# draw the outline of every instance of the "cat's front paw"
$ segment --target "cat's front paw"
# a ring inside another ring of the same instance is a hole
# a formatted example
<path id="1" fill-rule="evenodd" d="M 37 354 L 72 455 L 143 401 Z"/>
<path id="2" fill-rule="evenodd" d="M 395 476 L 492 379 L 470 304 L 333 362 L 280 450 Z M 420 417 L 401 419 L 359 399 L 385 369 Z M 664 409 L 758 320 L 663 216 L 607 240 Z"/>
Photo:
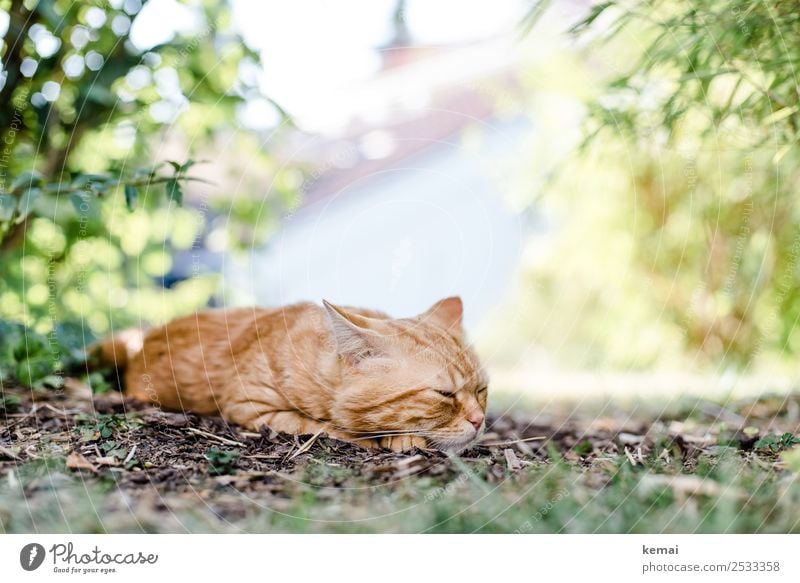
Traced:
<path id="1" fill-rule="evenodd" d="M 423 437 L 412 435 L 400 435 L 400 436 L 382 437 L 379 442 L 380 447 L 390 449 L 396 452 L 401 452 L 408 451 L 416 447 L 424 449 L 428 447 L 427 441 Z"/>

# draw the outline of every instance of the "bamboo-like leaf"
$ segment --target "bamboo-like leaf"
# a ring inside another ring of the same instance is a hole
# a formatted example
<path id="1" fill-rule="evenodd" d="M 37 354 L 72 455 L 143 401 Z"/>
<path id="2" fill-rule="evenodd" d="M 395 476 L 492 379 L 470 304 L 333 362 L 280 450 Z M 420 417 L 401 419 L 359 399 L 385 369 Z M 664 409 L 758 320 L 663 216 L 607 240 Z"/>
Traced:
<path id="1" fill-rule="evenodd" d="M 23 187 L 38 185 L 42 179 L 41 174 L 35 171 L 26 171 L 17 176 L 12 182 L 10 188 L 13 191 Z"/>
<path id="2" fill-rule="evenodd" d="M 87 217 L 96 218 L 99 214 L 97 206 L 97 199 L 89 193 L 81 192 L 75 192 L 70 195 L 70 201 L 78 214 L 83 217 Z"/>
<path id="3" fill-rule="evenodd" d="M 762 125 L 768 125 L 773 124 L 786 118 L 792 115 L 797 112 L 799 108 L 795 105 L 790 107 L 788 106 L 780 109 L 769 115 L 762 120 Z"/>
<path id="4" fill-rule="evenodd" d="M 173 179 L 174 180 L 169 180 L 166 184 L 166 192 L 168 199 L 175 202 L 179 205 L 182 205 L 183 201 L 183 193 L 180 185 L 178 181 Z"/>
<path id="5" fill-rule="evenodd" d="M 22 222 L 30 213 L 36 200 L 41 196 L 41 189 L 37 188 L 28 188 L 19 199 L 18 208 L 19 216 L 17 220 L 18 223 Z"/>
<path id="6" fill-rule="evenodd" d="M 125 185 L 124 190 L 125 199 L 127 207 L 130 211 L 134 209 L 138 200 L 138 189 L 131 185 Z"/>

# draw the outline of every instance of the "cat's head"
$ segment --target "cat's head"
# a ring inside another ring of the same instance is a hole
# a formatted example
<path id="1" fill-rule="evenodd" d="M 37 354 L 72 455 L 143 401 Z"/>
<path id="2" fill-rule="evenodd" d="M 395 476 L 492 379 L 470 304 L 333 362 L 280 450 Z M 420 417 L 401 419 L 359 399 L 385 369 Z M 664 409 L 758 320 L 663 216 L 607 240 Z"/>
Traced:
<path id="1" fill-rule="evenodd" d="M 457 296 L 440 301 L 418 317 L 398 319 L 369 317 L 355 310 L 341 308 L 325 302 L 330 327 L 342 365 L 342 385 L 333 407 L 333 422 L 343 430 L 357 437 L 411 434 L 424 437 L 430 446 L 443 450 L 458 451 L 473 443 L 483 431 L 488 389 L 488 378 L 476 355 L 465 340 L 462 325 L 462 302 Z"/>

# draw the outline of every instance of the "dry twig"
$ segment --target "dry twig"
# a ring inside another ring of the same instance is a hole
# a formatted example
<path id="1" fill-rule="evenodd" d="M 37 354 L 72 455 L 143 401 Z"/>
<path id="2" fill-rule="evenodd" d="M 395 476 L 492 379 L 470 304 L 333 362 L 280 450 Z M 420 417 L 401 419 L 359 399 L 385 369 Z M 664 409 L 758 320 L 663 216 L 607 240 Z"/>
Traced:
<path id="1" fill-rule="evenodd" d="M 224 444 L 233 446 L 242 447 L 247 447 L 243 443 L 222 437 L 193 427 L 186 427 L 187 431 L 200 435 L 204 436 L 208 438 L 216 440 Z"/>

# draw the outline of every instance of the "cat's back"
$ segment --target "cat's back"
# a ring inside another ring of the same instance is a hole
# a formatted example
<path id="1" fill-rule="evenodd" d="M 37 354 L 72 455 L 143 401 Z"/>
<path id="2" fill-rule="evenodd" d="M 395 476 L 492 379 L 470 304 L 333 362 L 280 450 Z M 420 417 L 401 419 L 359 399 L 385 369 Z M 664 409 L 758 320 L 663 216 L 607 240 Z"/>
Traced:
<path id="1" fill-rule="evenodd" d="M 201 413 L 216 413 L 224 396 L 220 393 L 232 378 L 240 374 L 246 374 L 257 351 L 269 354 L 281 352 L 291 341 L 287 342 L 288 334 L 296 335 L 305 345 L 304 332 L 312 334 L 319 329 L 321 310 L 313 304 L 305 303 L 274 309 L 253 307 L 206 310 L 175 319 L 146 333 L 141 350 L 130 359 L 125 375 L 126 393 L 141 400 L 154 402 L 166 408 L 191 410 Z"/>
<path id="2" fill-rule="evenodd" d="M 125 375 L 125 390 L 127 395 L 171 409 L 190 410 L 203 414 L 217 414 L 231 391 L 242 386 L 264 384 L 285 389 L 328 386 L 339 368 L 325 309 L 312 303 L 299 303 L 279 308 L 259 308 L 255 307 L 205 310 L 176 319 L 147 333 L 140 351 L 130 359 Z M 387 315 L 372 310 L 352 309 L 364 316 L 382 318 Z"/>
<path id="3" fill-rule="evenodd" d="M 245 323 L 241 334 L 236 339 L 234 348 L 241 349 L 257 341 L 266 353 L 277 354 L 287 347 L 296 353 L 303 350 L 323 351 L 329 348 L 332 340 L 328 318 L 324 307 L 308 302 L 302 302 L 275 309 L 256 309 L 255 315 Z M 359 308 L 347 308 L 350 312 L 373 318 L 389 318 L 385 313 L 374 310 Z"/>

